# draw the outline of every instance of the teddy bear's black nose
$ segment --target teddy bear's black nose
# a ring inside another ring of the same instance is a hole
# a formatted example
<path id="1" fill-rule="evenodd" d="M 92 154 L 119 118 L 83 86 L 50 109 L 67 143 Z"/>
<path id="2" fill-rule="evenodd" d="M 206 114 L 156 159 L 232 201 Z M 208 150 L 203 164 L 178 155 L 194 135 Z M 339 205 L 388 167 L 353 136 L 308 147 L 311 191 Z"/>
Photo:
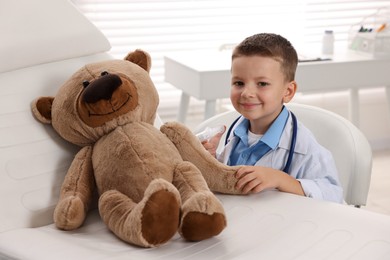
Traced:
<path id="1" fill-rule="evenodd" d="M 89 84 L 86 87 L 83 94 L 83 101 L 87 103 L 95 103 L 103 99 L 105 100 L 109 100 L 112 96 L 113 92 L 122 84 L 122 81 L 118 75 L 112 74 L 105 73 L 105 74 L 100 77 Z"/>

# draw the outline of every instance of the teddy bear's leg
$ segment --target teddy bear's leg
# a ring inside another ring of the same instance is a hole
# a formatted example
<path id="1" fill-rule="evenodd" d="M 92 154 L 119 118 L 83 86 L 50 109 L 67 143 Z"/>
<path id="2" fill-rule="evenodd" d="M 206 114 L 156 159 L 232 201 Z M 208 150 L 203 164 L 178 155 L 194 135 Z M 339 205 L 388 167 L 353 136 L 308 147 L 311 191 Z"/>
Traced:
<path id="1" fill-rule="evenodd" d="M 191 162 L 183 162 L 176 167 L 174 175 L 173 183 L 178 189 L 182 197 L 183 206 L 182 207 L 182 218 L 179 230 L 182 237 L 190 241 L 199 241 L 218 235 L 226 226 L 226 219 L 223 207 L 221 203 L 218 199 L 209 189 L 203 177 L 198 169 Z"/>
<path id="2" fill-rule="evenodd" d="M 143 199 L 138 203 L 133 202 L 130 198 L 116 190 L 110 190 L 103 193 L 99 200 L 99 210 L 102 218 L 106 224 L 118 237 L 127 242 L 145 247 L 154 247 L 163 244 L 172 238 L 177 231 L 179 225 L 181 200 L 179 193 L 175 187 L 170 183 L 162 179 L 157 179 L 152 181 L 145 191 Z"/>
<path id="3" fill-rule="evenodd" d="M 81 226 L 84 221 L 89 206 L 92 200 L 95 184 L 91 159 L 91 147 L 84 147 L 76 155 L 66 175 L 61 188 L 60 197 L 55 209 L 53 217 L 57 227 L 64 230 L 72 230 Z"/>

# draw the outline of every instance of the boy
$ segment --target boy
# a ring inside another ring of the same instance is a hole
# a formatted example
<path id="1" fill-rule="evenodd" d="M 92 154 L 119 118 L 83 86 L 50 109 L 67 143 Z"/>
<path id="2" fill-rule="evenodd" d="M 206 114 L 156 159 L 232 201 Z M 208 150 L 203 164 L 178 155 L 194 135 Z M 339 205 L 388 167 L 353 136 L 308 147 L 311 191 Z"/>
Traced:
<path id="1" fill-rule="evenodd" d="M 266 33 L 260 33 L 247 38 L 234 49 L 232 57 L 231 74 L 231 91 L 230 98 L 233 106 L 242 115 L 232 128 L 228 138 L 228 142 L 217 159 L 229 165 L 245 165 L 237 171 L 237 187 L 245 193 L 255 193 L 268 189 L 274 188 L 282 191 L 319 199 L 342 203 L 343 199 L 343 194 L 332 155 L 317 142 L 309 130 L 300 123 L 296 121 L 295 117 L 283 104 L 289 102 L 294 96 L 297 88 L 297 84 L 294 79 L 298 60 L 296 51 L 289 41 L 279 35 Z M 211 153 L 215 155 L 215 151 L 222 134 L 218 134 L 208 142 L 203 143 L 204 147 Z M 292 140 L 296 140 L 295 147 L 291 146 Z M 292 159 L 287 160 L 291 149 Z M 294 126 L 298 129 L 293 131 Z M 296 137 L 292 137 L 295 133 Z"/>

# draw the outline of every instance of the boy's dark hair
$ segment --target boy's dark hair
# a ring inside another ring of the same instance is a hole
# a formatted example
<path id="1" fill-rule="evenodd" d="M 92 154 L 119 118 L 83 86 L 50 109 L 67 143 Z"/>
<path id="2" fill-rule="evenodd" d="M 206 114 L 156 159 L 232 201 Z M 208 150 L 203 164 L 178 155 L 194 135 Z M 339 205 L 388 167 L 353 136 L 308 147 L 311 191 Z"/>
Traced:
<path id="1" fill-rule="evenodd" d="M 260 33 L 246 38 L 237 46 L 233 49 L 232 59 L 242 56 L 257 56 L 270 57 L 274 59 L 280 63 L 282 72 L 285 76 L 285 80 L 289 82 L 294 80 L 298 61 L 298 57 L 297 53 L 295 49 L 289 41 L 283 37 L 279 35 L 271 33 Z"/>

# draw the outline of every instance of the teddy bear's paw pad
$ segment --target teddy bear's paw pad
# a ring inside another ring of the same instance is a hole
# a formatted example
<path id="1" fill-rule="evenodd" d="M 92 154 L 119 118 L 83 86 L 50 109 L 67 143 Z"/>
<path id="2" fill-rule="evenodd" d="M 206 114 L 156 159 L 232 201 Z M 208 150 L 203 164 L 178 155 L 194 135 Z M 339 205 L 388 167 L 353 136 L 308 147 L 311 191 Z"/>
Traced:
<path id="1" fill-rule="evenodd" d="M 175 195 L 169 191 L 165 190 L 159 190 L 150 196 L 144 207 L 142 211 L 142 229 L 141 231 L 144 238 L 149 244 L 153 245 L 157 245 L 162 244 L 166 242 L 173 237 L 177 230 L 179 225 L 180 215 L 180 206 Z"/>
<path id="2" fill-rule="evenodd" d="M 226 220 L 224 214 L 218 213 L 214 213 L 210 215 L 205 213 L 197 212 L 189 212 L 182 220 L 181 233 L 182 237 L 190 241 L 199 241 L 207 239 L 217 235 L 226 227 Z"/>
<path id="3" fill-rule="evenodd" d="M 85 208 L 83 203 L 79 197 L 73 196 L 69 196 L 60 201 L 57 205 L 54 212 L 54 221 L 56 225 L 59 229 L 68 230 L 72 230 L 77 228 L 81 226 L 86 216 L 85 212 Z"/>

